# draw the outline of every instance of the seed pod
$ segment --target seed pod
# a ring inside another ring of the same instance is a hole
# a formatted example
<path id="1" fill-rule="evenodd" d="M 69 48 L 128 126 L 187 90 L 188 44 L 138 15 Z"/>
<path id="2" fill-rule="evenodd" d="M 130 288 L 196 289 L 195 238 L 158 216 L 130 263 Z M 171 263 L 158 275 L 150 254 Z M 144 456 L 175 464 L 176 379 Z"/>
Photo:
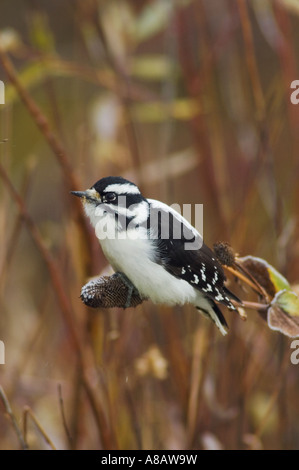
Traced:
<path id="1" fill-rule="evenodd" d="M 80 297 L 84 304 L 93 308 L 111 308 L 115 307 L 124 308 L 127 300 L 128 292 L 128 287 L 123 282 L 121 278 L 118 275 L 114 274 L 111 276 L 102 276 L 90 281 L 82 287 Z M 145 300 L 140 297 L 138 293 L 133 292 L 131 298 L 130 307 L 135 307 L 140 304 Z"/>

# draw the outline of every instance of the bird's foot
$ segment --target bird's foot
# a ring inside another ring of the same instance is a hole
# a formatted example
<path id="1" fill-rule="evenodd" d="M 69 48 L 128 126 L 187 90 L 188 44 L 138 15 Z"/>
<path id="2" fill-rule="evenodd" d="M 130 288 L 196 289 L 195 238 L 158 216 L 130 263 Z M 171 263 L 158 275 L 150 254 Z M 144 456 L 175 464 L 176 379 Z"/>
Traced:
<path id="1" fill-rule="evenodd" d="M 124 308 L 129 308 L 131 305 L 131 301 L 133 293 L 139 295 L 139 293 L 135 286 L 134 285 L 124 273 L 120 272 L 116 272 L 114 275 L 118 276 L 122 281 L 125 286 L 126 286 L 128 290 L 126 302 L 124 306 Z"/>

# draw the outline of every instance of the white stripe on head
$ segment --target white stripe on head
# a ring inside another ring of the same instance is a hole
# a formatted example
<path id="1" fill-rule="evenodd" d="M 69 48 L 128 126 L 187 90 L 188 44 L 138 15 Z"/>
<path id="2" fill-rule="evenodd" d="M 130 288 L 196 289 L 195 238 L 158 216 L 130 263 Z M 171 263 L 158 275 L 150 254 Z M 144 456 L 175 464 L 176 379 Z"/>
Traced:
<path id="1" fill-rule="evenodd" d="M 133 184 L 125 183 L 114 183 L 109 185 L 105 188 L 105 192 L 114 192 L 117 194 L 140 194 L 138 187 Z"/>
<path id="2" fill-rule="evenodd" d="M 116 213 L 125 217 L 130 217 L 134 218 L 134 224 L 141 224 L 145 223 L 148 217 L 149 211 L 149 205 L 145 200 L 136 204 L 133 204 L 127 208 L 121 205 L 107 205 L 109 208 L 109 213 L 114 217 Z M 104 211 L 108 211 L 107 210 L 104 205 L 99 205 L 96 209 L 96 215 L 102 216 Z"/>

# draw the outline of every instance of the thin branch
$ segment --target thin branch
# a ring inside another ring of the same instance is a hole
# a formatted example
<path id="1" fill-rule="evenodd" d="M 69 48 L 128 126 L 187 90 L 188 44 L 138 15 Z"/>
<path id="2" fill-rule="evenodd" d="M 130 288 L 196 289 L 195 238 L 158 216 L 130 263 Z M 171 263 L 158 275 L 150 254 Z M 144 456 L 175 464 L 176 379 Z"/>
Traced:
<path id="1" fill-rule="evenodd" d="M 265 109 L 265 102 L 261 83 L 258 69 L 254 47 L 254 43 L 252 30 L 248 10 L 247 1 L 243 0 L 237 0 L 241 22 L 242 29 L 245 47 L 245 52 L 249 75 L 251 81 L 253 93 L 256 109 L 258 113 L 258 117 L 261 122 L 264 119 Z"/>
<path id="2" fill-rule="evenodd" d="M 269 296 L 265 289 L 264 288 L 254 277 L 248 270 L 245 266 L 244 266 L 237 260 L 235 260 L 235 264 L 237 268 L 243 272 L 248 278 L 248 279 L 252 281 L 260 292 L 260 294 L 264 297 L 266 301 L 270 301 Z"/>
<path id="3" fill-rule="evenodd" d="M 279 380 L 276 380 L 274 389 L 271 396 L 270 396 L 263 416 L 258 425 L 256 430 L 254 434 L 256 437 L 261 438 L 265 430 L 266 426 L 269 422 L 269 418 L 277 402 L 283 386 L 285 383 L 286 374 L 289 369 L 290 360 L 289 356 L 289 352 L 286 347 L 284 356 L 282 361 L 280 365 L 279 376 Z"/>
<path id="4" fill-rule="evenodd" d="M 70 163 L 71 160 L 62 144 L 53 131 L 48 120 L 21 82 L 12 62 L 0 43 L 0 61 L 10 81 L 15 88 L 19 96 L 33 120 L 41 132 L 55 156 L 62 169 L 64 178 L 68 189 L 71 190 L 77 190 L 82 189 Z M 92 245 L 93 245 L 90 233 L 87 227 L 87 223 L 82 208 L 82 204 L 77 199 L 71 200 L 76 210 L 76 216 L 80 229 L 83 230 L 84 234 L 83 240 L 86 240 L 87 249 L 91 250 Z M 89 259 L 93 259 L 91 255 Z"/>
<path id="5" fill-rule="evenodd" d="M 58 388 L 59 402 L 60 409 L 62 420 L 63 425 L 69 444 L 70 448 L 73 449 L 73 439 L 69 431 L 69 429 L 66 420 L 64 409 L 64 404 L 62 394 L 62 389 L 61 384 L 58 384 Z"/>
<path id="6" fill-rule="evenodd" d="M 26 406 L 23 411 L 23 420 L 24 436 L 26 444 L 28 447 L 27 441 L 27 437 L 28 421 L 29 417 L 31 418 L 38 430 L 45 440 L 48 445 L 53 449 L 51 450 L 56 450 L 56 448 L 54 444 L 34 414 L 30 407 Z"/>
<path id="7" fill-rule="evenodd" d="M 0 45 L 0 61 L 10 81 L 15 88 L 29 113 L 30 113 L 34 121 L 46 139 L 57 158 L 63 170 L 69 186 L 72 187 L 80 187 L 74 174 L 65 150 L 60 142 L 54 134 L 47 119 L 30 95 L 19 79 L 17 72 L 14 67 L 13 64 L 5 51 Z"/>
<path id="8" fill-rule="evenodd" d="M 78 337 L 73 325 L 73 315 L 69 304 L 69 300 L 65 293 L 60 273 L 49 251 L 44 243 L 42 238 L 25 205 L 23 198 L 18 193 L 14 187 L 5 169 L 0 162 L 0 176 L 11 195 L 11 196 L 18 206 L 20 214 L 22 217 L 48 269 L 50 276 L 62 310 L 71 332 L 73 341 L 76 345 L 76 349 L 80 349 Z"/>
<path id="9" fill-rule="evenodd" d="M 93 308 L 125 308 L 126 301 L 128 296 L 128 287 L 123 282 L 116 272 L 111 276 L 102 276 L 96 279 L 93 279 L 83 286 L 81 290 L 81 299 L 84 303 L 86 305 Z M 249 309 L 253 309 L 259 311 L 266 311 L 269 307 L 269 303 L 262 303 L 246 301 L 242 300 L 242 304 L 241 307 Z M 147 299 L 141 298 L 137 292 L 134 292 L 131 297 L 130 307 L 135 307 Z M 236 273 L 240 274 L 240 278 L 249 285 L 254 288 L 256 286 L 249 280 L 237 271 Z M 236 307 L 240 308 L 240 304 L 237 302 L 232 300 L 232 302 Z M 230 267 L 229 271 L 235 274 L 234 270 Z M 243 315 L 240 315 L 243 320 L 247 317 Z"/>
<path id="10" fill-rule="evenodd" d="M 259 289 L 258 290 L 258 286 L 244 275 L 235 269 L 229 266 L 222 266 L 233 275 L 238 278 L 243 282 L 252 288 L 256 293 L 261 294 L 264 296 L 264 292 Z"/>
<path id="11" fill-rule="evenodd" d="M 17 421 L 14 415 L 10 406 L 10 404 L 3 389 L 1 385 L 0 386 L 0 397 L 2 401 L 6 411 L 11 421 L 14 428 L 20 444 L 23 450 L 27 450 L 28 446 L 24 439 L 22 432 L 18 425 Z"/>
<path id="12" fill-rule="evenodd" d="M 111 51 L 108 39 L 107 40 L 106 34 L 101 21 L 101 17 L 97 15 L 94 22 L 95 26 L 104 49 L 105 50 L 106 58 L 114 73 L 117 81 L 118 89 L 121 89 L 122 84 L 125 88 L 125 94 L 117 93 L 122 104 L 124 113 L 125 114 L 126 132 L 131 153 L 132 160 L 140 183 L 141 177 L 141 160 L 136 129 L 131 114 L 131 101 L 132 97 L 131 92 L 131 88 L 132 88 L 129 77 L 125 69 L 115 58 Z"/>
<path id="13" fill-rule="evenodd" d="M 83 349 L 80 333 L 75 323 L 75 317 L 69 299 L 65 293 L 64 284 L 60 271 L 44 242 L 37 227 L 27 210 L 25 203 L 14 187 L 10 179 L 3 166 L 0 163 L 0 175 L 12 198 L 16 203 L 32 238 L 42 257 L 48 270 L 50 277 L 64 320 L 68 327 L 73 345 L 75 350 L 78 355 L 80 367 L 82 368 L 82 379 L 87 396 L 94 415 L 101 438 L 105 449 L 112 449 L 116 448 L 116 442 L 109 428 L 104 410 L 95 396 L 93 389 L 86 372 L 90 368 L 86 365 L 89 364 L 87 357 L 88 350 L 86 345 Z"/>
<path id="14" fill-rule="evenodd" d="M 193 344 L 193 349 L 190 379 L 190 389 L 188 401 L 187 422 L 187 440 L 188 448 L 192 448 L 196 431 L 196 427 L 198 423 L 198 413 L 201 402 L 202 386 L 203 386 L 207 363 L 208 363 L 210 356 L 208 352 L 210 337 L 207 337 L 206 330 L 202 328 L 198 328 L 194 335 Z"/>
<path id="15" fill-rule="evenodd" d="M 4 258 L 2 265 L 0 269 L 0 286 L 4 286 L 4 281 L 15 251 L 17 246 L 18 240 L 20 236 L 22 225 L 22 218 L 19 212 L 15 221 L 14 226 L 10 235 L 7 247 L 5 251 Z M 27 196 L 32 170 L 32 166 L 31 164 L 27 166 L 26 170 L 22 184 L 21 195 L 25 201 Z"/>
<path id="16" fill-rule="evenodd" d="M 269 304 L 257 303 L 259 302 L 242 301 L 242 306 L 243 308 L 256 310 L 260 312 L 265 312 L 268 310 L 269 306 Z M 237 307 L 240 307 L 240 304 L 232 300 L 231 302 Z M 241 318 L 243 318 L 242 315 Z"/>

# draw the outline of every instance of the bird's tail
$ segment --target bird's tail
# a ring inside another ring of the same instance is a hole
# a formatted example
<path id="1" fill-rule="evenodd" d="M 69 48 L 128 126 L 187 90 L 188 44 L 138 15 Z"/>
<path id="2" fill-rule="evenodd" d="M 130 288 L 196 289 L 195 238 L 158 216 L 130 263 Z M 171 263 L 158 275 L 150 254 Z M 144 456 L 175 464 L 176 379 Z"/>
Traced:
<path id="1" fill-rule="evenodd" d="M 214 303 L 211 299 L 210 302 L 210 307 L 208 310 L 200 307 L 195 307 L 199 310 L 207 317 L 214 322 L 219 329 L 222 334 L 222 335 L 226 335 L 227 333 L 228 326 L 224 316 L 223 316 L 222 312 L 215 302 Z"/>

